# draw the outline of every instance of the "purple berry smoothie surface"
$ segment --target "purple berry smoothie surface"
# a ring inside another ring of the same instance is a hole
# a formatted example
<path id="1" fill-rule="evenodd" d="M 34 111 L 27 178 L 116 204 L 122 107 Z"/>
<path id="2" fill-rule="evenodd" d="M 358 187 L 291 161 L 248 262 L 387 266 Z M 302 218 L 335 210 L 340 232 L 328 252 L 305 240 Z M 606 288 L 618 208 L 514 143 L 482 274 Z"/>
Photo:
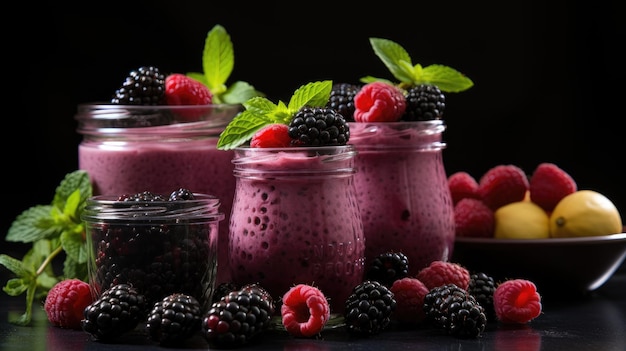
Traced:
<path id="1" fill-rule="evenodd" d="M 366 241 L 366 262 L 370 262 L 378 255 L 387 251 L 400 251 L 407 255 L 409 262 L 409 274 L 414 275 L 435 260 L 447 261 L 452 255 L 455 235 L 453 206 L 447 182 L 441 151 L 445 146 L 441 141 L 441 133 L 445 128 L 440 120 L 439 121 L 411 122 L 351 123 L 351 144 L 355 145 L 358 153 L 355 159 L 357 196 L 362 216 Z"/>
<path id="2" fill-rule="evenodd" d="M 326 295 L 334 311 L 341 311 L 353 287 L 362 281 L 364 270 L 364 251 L 363 230 L 354 190 L 353 173 L 345 168 L 352 163 L 352 159 L 323 163 L 320 157 L 304 157 L 277 153 L 269 157 L 249 156 L 259 162 L 236 166 L 237 183 L 233 209 L 230 220 L 230 266 L 233 279 L 237 284 L 258 283 L 277 299 L 297 283 L 314 284 Z M 246 171 L 237 171 L 242 166 Z M 338 171 L 337 166 L 345 167 Z"/>

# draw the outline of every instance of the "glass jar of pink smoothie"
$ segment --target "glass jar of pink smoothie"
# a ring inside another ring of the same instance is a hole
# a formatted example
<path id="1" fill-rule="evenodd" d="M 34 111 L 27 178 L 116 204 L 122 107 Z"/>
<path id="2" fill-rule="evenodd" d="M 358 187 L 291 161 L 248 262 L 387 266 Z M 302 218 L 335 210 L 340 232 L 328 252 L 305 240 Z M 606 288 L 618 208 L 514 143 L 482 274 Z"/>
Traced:
<path id="1" fill-rule="evenodd" d="M 79 104 L 75 118 L 78 123 L 77 131 L 83 138 L 78 148 L 78 164 L 80 169 L 87 171 L 92 182 L 94 195 L 114 195 L 133 194 L 145 191 L 167 194 L 179 188 L 184 188 L 196 193 L 210 194 L 217 197 L 224 208 L 231 208 L 235 185 L 233 174 L 232 151 L 217 150 L 216 146 L 220 134 L 237 113 L 243 110 L 241 105 L 201 105 L 187 106 L 159 105 L 155 106 L 102 104 Z M 220 239 L 218 282 L 228 281 L 227 255 L 228 225 L 220 227 Z M 225 211 L 225 223 L 228 219 L 229 211 Z"/>
<path id="2" fill-rule="evenodd" d="M 280 298 L 293 286 L 300 283 L 313 285 L 319 288 L 328 298 L 332 312 L 342 313 L 346 300 L 355 286 L 364 279 L 364 236 L 354 181 L 354 149 L 352 145 L 340 146 L 276 148 L 236 148 L 233 162 L 235 166 L 236 188 L 230 222 L 229 263 L 233 280 L 236 284 L 259 283 L 275 298 Z"/>
<path id="3" fill-rule="evenodd" d="M 374 123 L 350 122 L 351 137 L 349 142 L 355 146 L 358 154 L 355 159 L 357 197 L 361 211 L 366 241 L 366 262 L 370 262 L 378 255 L 388 251 L 403 252 L 408 258 L 411 277 L 435 260 L 447 261 L 451 257 L 455 238 L 454 213 L 441 151 L 447 146 L 442 140 L 442 134 L 446 127 L 442 120 L 397 122 L 378 122 Z"/>

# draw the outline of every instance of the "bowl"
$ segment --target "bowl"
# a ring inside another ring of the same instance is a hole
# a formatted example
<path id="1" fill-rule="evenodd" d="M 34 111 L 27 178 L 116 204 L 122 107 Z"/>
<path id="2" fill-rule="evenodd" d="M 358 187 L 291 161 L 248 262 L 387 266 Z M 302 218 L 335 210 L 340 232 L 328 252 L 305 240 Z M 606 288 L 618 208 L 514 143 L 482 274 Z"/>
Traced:
<path id="1" fill-rule="evenodd" d="M 505 239 L 457 237 L 451 261 L 459 263 L 472 272 L 483 272 L 493 277 L 497 282 L 517 278 L 530 280 L 535 283 L 539 292 L 567 294 L 588 294 L 603 285 L 621 265 L 626 256 L 626 232 L 604 236 L 538 239 Z"/>

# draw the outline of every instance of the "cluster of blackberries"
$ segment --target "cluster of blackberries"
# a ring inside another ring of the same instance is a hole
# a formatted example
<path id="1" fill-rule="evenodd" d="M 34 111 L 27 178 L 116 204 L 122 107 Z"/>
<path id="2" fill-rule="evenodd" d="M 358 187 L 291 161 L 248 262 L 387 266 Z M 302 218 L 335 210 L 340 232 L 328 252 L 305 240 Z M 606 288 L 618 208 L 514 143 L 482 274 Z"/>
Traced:
<path id="1" fill-rule="evenodd" d="M 124 221 L 99 224 L 93 225 L 90 238 L 93 242 L 95 263 L 94 268 L 94 281 L 100 292 L 118 284 L 132 284 L 151 304 L 175 292 L 183 293 L 198 297 L 202 305 L 208 305 L 211 301 L 204 301 L 204 297 L 210 295 L 212 287 L 205 278 L 215 268 L 215 257 L 211 254 L 210 231 L 215 229 L 208 223 L 196 223 L 190 226 L 185 224 L 175 225 L 160 223 L 151 224 L 149 218 L 146 221 L 136 225 Z M 135 202 L 148 213 L 152 202 L 192 200 L 194 196 L 189 190 L 181 188 L 173 192 L 168 198 L 148 192 L 119 196 L 119 202 Z"/>
<path id="2" fill-rule="evenodd" d="M 81 322 L 82 329 L 93 336 L 97 341 L 111 342 L 136 329 L 141 322 L 146 322 L 146 326 L 150 339 L 163 345 L 171 345 L 189 338 L 200 330 L 203 313 L 202 307 L 196 298 L 187 294 L 175 293 L 167 296 L 153 304 L 151 310 L 144 295 L 130 284 L 118 284 L 104 291 L 99 298 L 84 309 L 84 318 Z"/>

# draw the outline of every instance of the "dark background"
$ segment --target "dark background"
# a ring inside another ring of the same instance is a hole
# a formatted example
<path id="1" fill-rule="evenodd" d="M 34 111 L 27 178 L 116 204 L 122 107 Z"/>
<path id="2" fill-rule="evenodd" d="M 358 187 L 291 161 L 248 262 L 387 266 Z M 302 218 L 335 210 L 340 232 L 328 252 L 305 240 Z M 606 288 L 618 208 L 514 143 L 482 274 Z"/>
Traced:
<path id="1" fill-rule="evenodd" d="M 31 206 L 49 203 L 64 175 L 77 169 L 77 146 L 80 140 L 73 117 L 78 103 L 108 100 L 130 70 L 143 65 L 155 65 L 168 72 L 202 71 L 201 56 L 206 34 L 216 23 L 224 26 L 231 36 L 235 52 L 235 68 L 228 82 L 243 79 L 267 94 L 272 101 L 287 101 L 296 88 L 309 81 L 329 79 L 338 82 L 356 82 L 365 75 L 394 79 L 370 47 L 368 37 L 380 37 L 396 41 L 408 51 L 415 63 L 448 65 L 466 74 L 476 85 L 468 91 L 447 95 L 444 161 L 449 174 L 463 169 L 478 178 L 489 168 L 499 164 L 516 164 L 530 174 L 540 162 L 554 162 L 574 177 L 580 188 L 593 189 L 607 195 L 626 215 L 626 190 L 623 185 L 623 145 L 624 67 L 625 20 L 615 1 L 573 2 L 557 1 L 545 6 L 542 1 L 515 0 L 498 3 L 439 1 L 381 2 L 369 6 L 362 2 L 343 2 L 339 11 L 339 2 L 289 2 L 280 6 L 265 2 L 250 4 L 221 1 L 164 1 L 92 2 L 86 7 L 69 8 L 62 4 L 36 5 L 4 15 L 17 21 L 3 21 L 4 91 L 4 197 L 1 233 L 5 233 L 17 215 Z M 15 246 L 2 242 L 3 253 Z"/>

